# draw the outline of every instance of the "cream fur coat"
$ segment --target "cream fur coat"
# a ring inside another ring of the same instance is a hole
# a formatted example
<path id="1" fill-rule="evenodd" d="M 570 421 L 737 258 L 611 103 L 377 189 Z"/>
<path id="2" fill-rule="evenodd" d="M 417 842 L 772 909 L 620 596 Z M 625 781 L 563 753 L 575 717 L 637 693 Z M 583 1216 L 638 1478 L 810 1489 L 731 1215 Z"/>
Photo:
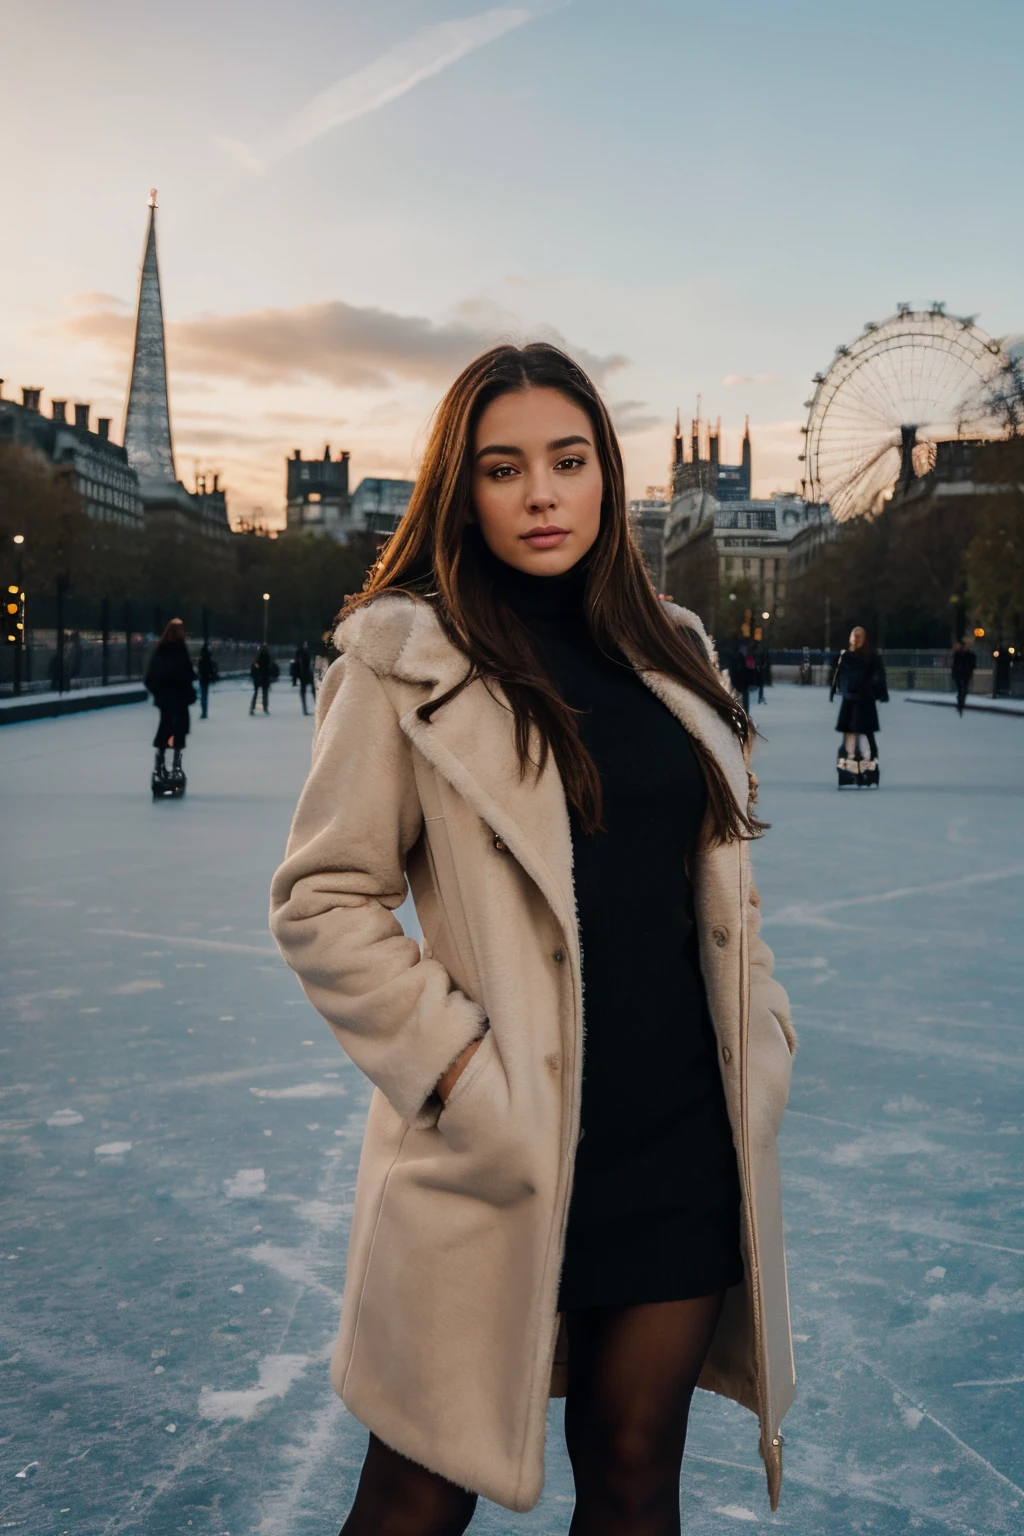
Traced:
<path id="1" fill-rule="evenodd" d="M 579 1123 L 582 1062 L 583 1004 L 568 812 L 555 765 L 521 779 L 508 710 L 477 680 L 424 724 L 415 709 L 462 678 L 466 666 L 426 603 L 392 594 L 378 599 L 339 626 L 337 660 L 319 693 L 313 764 L 271 892 L 271 927 L 285 958 L 351 1058 L 374 1083 L 359 1171 L 333 1383 L 354 1416 L 400 1453 L 513 1510 L 529 1510 L 541 1496 L 547 1402 L 561 1375 L 556 1297 Z M 695 856 L 693 874 L 701 959 L 741 1176 L 745 1282 L 730 1292 L 700 1383 L 757 1413 L 772 1508 L 781 1483 L 781 1423 L 794 1392 L 776 1136 L 788 1091 L 794 1039 L 786 994 L 772 978 L 772 955 L 759 936 L 759 898 L 752 882 L 747 843 L 737 842 Z M 748 806 L 750 779 L 739 743 L 715 711 L 662 674 L 646 672 L 642 680 L 718 759 L 739 806 Z M 442 1110 L 434 1084 L 469 1042 L 483 1040 Z M 424 944 L 403 935 L 395 916 L 409 882 Z M 670 608 L 674 620 L 704 632 L 692 614 Z"/>

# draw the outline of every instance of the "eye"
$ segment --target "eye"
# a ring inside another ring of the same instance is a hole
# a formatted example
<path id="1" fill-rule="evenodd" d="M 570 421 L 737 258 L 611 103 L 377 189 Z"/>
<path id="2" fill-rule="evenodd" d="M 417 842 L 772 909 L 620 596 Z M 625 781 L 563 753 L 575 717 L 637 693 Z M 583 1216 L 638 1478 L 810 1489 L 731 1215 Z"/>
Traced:
<path id="1" fill-rule="evenodd" d="M 489 477 L 496 480 L 504 480 L 513 476 L 518 472 L 515 466 L 510 464 L 501 464 L 496 466 L 488 472 Z"/>
<path id="2" fill-rule="evenodd" d="M 558 460 L 554 467 L 559 470 L 572 470 L 581 467 L 586 463 L 585 459 L 578 455 L 568 455 Z"/>

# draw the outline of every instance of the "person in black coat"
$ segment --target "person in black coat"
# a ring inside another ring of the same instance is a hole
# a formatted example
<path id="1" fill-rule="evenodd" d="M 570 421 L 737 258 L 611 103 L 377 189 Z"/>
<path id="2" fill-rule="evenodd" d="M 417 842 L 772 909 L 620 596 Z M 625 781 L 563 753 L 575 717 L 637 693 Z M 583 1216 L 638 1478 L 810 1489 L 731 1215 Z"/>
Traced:
<path id="1" fill-rule="evenodd" d="M 208 702 L 210 685 L 219 680 L 219 671 L 208 645 L 205 641 L 200 652 L 197 667 L 201 707 L 201 719 L 208 719 Z"/>
<path id="2" fill-rule="evenodd" d="M 753 658 L 746 646 L 738 645 L 733 648 L 728 656 L 727 668 L 731 686 L 740 702 L 745 713 L 749 713 L 750 697 L 750 688 L 755 676 Z"/>
<path id="3" fill-rule="evenodd" d="M 273 665 L 268 646 L 262 643 L 250 668 L 250 673 L 254 687 L 249 713 L 254 714 L 258 696 L 262 693 L 263 711 L 265 715 L 269 714 L 269 688 L 273 678 Z"/>
<path id="4" fill-rule="evenodd" d="M 956 693 L 956 706 L 958 712 L 962 717 L 967 695 L 970 690 L 972 680 L 976 665 L 976 658 L 974 653 L 962 639 L 957 641 L 953 649 L 951 660 L 951 671 Z"/>
<path id="5" fill-rule="evenodd" d="M 869 644 L 866 632 L 860 625 L 851 630 L 848 647 L 840 655 L 831 684 L 830 701 L 839 692 L 842 701 L 835 728 L 844 735 L 837 761 L 840 785 L 860 782 L 877 786 L 880 778 L 875 734 L 880 729 L 876 703 L 889 701 L 883 662 Z"/>
<path id="6" fill-rule="evenodd" d="M 158 773 L 165 772 L 165 753 L 169 747 L 173 749 L 173 767 L 180 770 L 182 753 L 190 727 L 189 706 L 196 701 L 195 675 L 186 645 L 184 623 L 179 619 L 172 619 L 167 625 L 150 660 L 144 682 L 160 712 L 159 724 L 153 743 L 156 753 L 155 767 Z"/>
<path id="7" fill-rule="evenodd" d="M 298 648 L 291 665 L 292 682 L 299 687 L 303 715 L 308 714 L 306 699 L 307 691 L 313 686 L 313 666 L 307 641 L 303 641 Z"/>

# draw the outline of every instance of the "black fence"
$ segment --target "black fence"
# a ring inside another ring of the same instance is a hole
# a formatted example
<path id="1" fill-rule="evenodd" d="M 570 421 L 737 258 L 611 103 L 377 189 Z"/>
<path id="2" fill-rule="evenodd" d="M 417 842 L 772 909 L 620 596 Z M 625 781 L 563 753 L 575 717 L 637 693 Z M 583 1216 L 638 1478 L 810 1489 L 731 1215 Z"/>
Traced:
<path id="1" fill-rule="evenodd" d="M 947 649 L 887 649 L 882 653 L 890 689 L 898 691 L 956 692 L 951 670 L 951 652 Z M 971 691 L 978 694 L 1018 698 L 1024 697 L 1024 660 L 1014 646 L 997 646 L 992 651 L 978 650 Z M 779 682 L 804 682 L 818 686 L 830 684 L 840 652 L 835 650 L 791 648 L 770 650 L 773 679 Z"/>
<path id="2" fill-rule="evenodd" d="M 121 685 L 142 680 L 153 648 L 171 617 L 184 618 L 194 659 L 206 639 L 222 677 L 246 675 L 263 636 L 236 636 L 227 618 L 212 609 L 163 611 L 155 605 L 79 597 L 57 590 L 41 597 L 26 592 L 23 643 L 0 645 L 0 696 Z M 271 654 L 281 662 L 293 656 L 296 645 L 271 644 Z M 306 637 L 313 655 L 321 642 L 316 633 Z"/>

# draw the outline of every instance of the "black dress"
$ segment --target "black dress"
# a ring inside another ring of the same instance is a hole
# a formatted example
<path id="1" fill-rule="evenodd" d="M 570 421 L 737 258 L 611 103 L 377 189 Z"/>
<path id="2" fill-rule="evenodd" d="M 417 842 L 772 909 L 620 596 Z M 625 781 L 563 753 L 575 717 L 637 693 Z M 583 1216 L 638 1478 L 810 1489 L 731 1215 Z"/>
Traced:
<path id="1" fill-rule="evenodd" d="M 591 637 L 583 614 L 584 572 L 579 567 L 561 577 L 535 577 L 488 560 L 494 583 L 528 629 L 564 700 L 580 711 L 580 735 L 599 769 L 603 794 L 603 830 L 586 836 L 571 813 L 575 889 L 583 967 L 585 1040 L 581 1127 L 559 1299 L 560 1309 L 638 1304 L 703 1296 L 739 1283 L 744 1273 L 739 1246 L 740 1193 L 734 1148 L 701 973 L 687 860 L 701 828 L 707 800 L 703 775 L 684 728 L 620 657 L 605 657 Z"/>

